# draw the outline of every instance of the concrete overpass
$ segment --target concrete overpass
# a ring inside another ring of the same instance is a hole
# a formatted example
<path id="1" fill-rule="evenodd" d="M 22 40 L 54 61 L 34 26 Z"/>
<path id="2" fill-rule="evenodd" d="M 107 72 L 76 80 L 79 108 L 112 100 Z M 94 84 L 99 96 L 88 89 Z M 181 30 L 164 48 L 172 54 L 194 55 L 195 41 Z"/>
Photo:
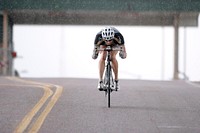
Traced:
<path id="1" fill-rule="evenodd" d="M 12 64 L 13 56 L 12 58 L 13 44 L 12 36 L 13 30 L 13 24 L 59 24 L 68 25 L 66 24 L 75 25 L 127 25 L 150 26 L 173 26 L 175 30 L 174 31 L 174 79 L 178 79 L 178 73 L 179 75 L 178 66 L 178 56 L 179 42 L 178 38 L 179 32 L 178 30 L 180 26 L 188 27 L 189 26 L 198 26 L 198 17 L 200 10 L 200 1 L 193 0 L 189 1 L 185 0 L 167 0 L 169 1 L 161 0 L 126 0 L 122 1 L 116 0 L 112 0 L 108 1 L 104 0 L 55 0 L 41 0 L 43 1 L 35 0 L 0 0 L 0 49 L 0 58 L 1 64 L 0 75 L 12 75 Z"/>

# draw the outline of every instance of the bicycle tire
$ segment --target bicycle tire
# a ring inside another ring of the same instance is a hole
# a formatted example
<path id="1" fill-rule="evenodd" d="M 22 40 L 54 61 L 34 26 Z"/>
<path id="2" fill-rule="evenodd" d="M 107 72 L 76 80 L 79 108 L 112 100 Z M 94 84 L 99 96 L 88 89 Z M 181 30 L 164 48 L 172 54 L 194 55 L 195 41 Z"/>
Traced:
<path id="1" fill-rule="evenodd" d="M 107 67 L 107 74 L 108 78 L 107 76 L 108 82 L 108 88 L 107 89 L 108 93 L 107 91 L 108 95 L 108 101 L 107 99 L 108 103 L 108 107 L 110 108 L 111 101 L 109 100 L 111 99 L 110 96 L 111 91 L 110 80 L 111 70 L 111 66 L 109 64 Z"/>

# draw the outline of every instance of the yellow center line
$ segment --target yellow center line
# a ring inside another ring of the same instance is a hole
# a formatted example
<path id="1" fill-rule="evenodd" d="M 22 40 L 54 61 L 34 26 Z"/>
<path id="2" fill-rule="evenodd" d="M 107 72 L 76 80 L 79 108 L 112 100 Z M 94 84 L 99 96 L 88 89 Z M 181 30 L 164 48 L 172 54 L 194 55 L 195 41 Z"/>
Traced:
<path id="1" fill-rule="evenodd" d="M 22 87 L 26 86 L 31 87 L 35 87 L 44 89 L 44 93 L 42 97 L 32 109 L 30 112 L 29 110 L 29 112 L 18 125 L 15 130 L 14 133 L 20 133 L 24 132 L 24 131 L 30 123 L 33 118 L 40 109 L 45 103 L 48 98 L 53 94 L 52 90 L 51 90 L 48 88 L 43 86 L 37 85 L 20 85 L 16 84 L 18 85 L 14 84 L 16 85 L 6 84 L 0 84 L 0 86 L 22 86 Z"/>
<path id="2" fill-rule="evenodd" d="M 34 124 L 30 130 L 29 133 L 33 133 L 38 132 L 44 121 L 47 116 L 52 109 L 55 104 L 61 95 L 61 94 L 63 90 L 64 89 L 60 86 L 56 86 L 58 85 L 54 86 L 56 87 L 56 91 L 52 97 L 50 101 L 44 110 L 38 118 L 36 122 Z"/>
<path id="3" fill-rule="evenodd" d="M 10 78 L 8 77 L 7 79 L 16 81 L 28 84 L 34 84 L 32 85 L 28 85 L 31 86 L 43 88 L 45 92 L 44 92 L 43 96 L 30 112 L 26 115 L 17 127 L 14 132 L 15 133 L 20 133 L 24 132 L 32 120 L 35 115 L 41 108 L 46 102 L 49 97 L 53 94 L 53 91 L 50 89 L 54 87 L 56 88 L 56 90 L 54 94 L 51 98 L 51 99 L 43 111 L 38 118 L 33 124 L 33 125 L 29 131 L 30 133 L 34 132 L 34 133 L 38 132 L 47 116 L 52 109 L 55 104 L 61 95 L 63 90 L 63 88 L 61 86 L 50 84 L 41 83 L 32 81 L 28 81 L 17 78 Z"/>
<path id="4" fill-rule="evenodd" d="M 28 126 L 32 120 L 33 118 L 36 114 L 41 108 L 45 103 L 49 97 L 53 94 L 52 90 L 50 90 L 50 89 L 46 87 L 36 85 L 38 86 L 36 87 L 40 87 L 43 88 L 45 92 L 44 93 L 42 97 L 32 109 L 23 119 L 16 128 L 14 132 L 15 133 L 20 133 L 24 132 L 24 131 Z"/>

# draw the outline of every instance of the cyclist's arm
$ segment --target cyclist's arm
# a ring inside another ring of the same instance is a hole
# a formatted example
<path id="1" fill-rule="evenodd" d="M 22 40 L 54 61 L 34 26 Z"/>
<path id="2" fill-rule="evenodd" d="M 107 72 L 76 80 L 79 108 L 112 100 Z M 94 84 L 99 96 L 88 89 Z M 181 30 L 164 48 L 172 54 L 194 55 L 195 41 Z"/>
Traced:
<path id="1" fill-rule="evenodd" d="M 115 33 L 114 40 L 120 45 L 124 45 L 125 41 L 124 43 L 124 39 L 121 33 L 119 32 L 117 33 Z"/>
<path id="2" fill-rule="evenodd" d="M 95 38 L 94 43 L 95 46 L 99 46 L 104 42 L 102 38 L 101 32 L 97 33 L 97 34 Z"/>
<path id="3" fill-rule="evenodd" d="M 126 50 L 125 45 L 121 45 L 122 49 L 122 52 L 123 50 L 126 54 Z"/>
<path id="4" fill-rule="evenodd" d="M 123 53 L 124 51 L 125 57 L 126 59 L 127 55 L 126 48 L 124 44 L 124 42 L 125 44 L 124 39 L 121 33 L 119 32 L 120 33 L 116 33 L 116 35 L 115 39 L 119 44 L 122 48 Z"/>

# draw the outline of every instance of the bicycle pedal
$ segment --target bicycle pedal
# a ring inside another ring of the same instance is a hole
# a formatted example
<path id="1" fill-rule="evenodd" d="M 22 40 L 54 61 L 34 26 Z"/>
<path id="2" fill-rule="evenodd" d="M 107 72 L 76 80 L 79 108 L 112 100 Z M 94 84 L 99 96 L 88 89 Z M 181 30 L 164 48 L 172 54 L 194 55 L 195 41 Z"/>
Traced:
<path id="1" fill-rule="evenodd" d="M 111 89 L 111 93 L 113 91 L 118 91 L 115 89 Z"/>
<path id="2" fill-rule="evenodd" d="M 99 88 L 99 91 L 104 91 L 104 89 L 103 88 Z"/>

